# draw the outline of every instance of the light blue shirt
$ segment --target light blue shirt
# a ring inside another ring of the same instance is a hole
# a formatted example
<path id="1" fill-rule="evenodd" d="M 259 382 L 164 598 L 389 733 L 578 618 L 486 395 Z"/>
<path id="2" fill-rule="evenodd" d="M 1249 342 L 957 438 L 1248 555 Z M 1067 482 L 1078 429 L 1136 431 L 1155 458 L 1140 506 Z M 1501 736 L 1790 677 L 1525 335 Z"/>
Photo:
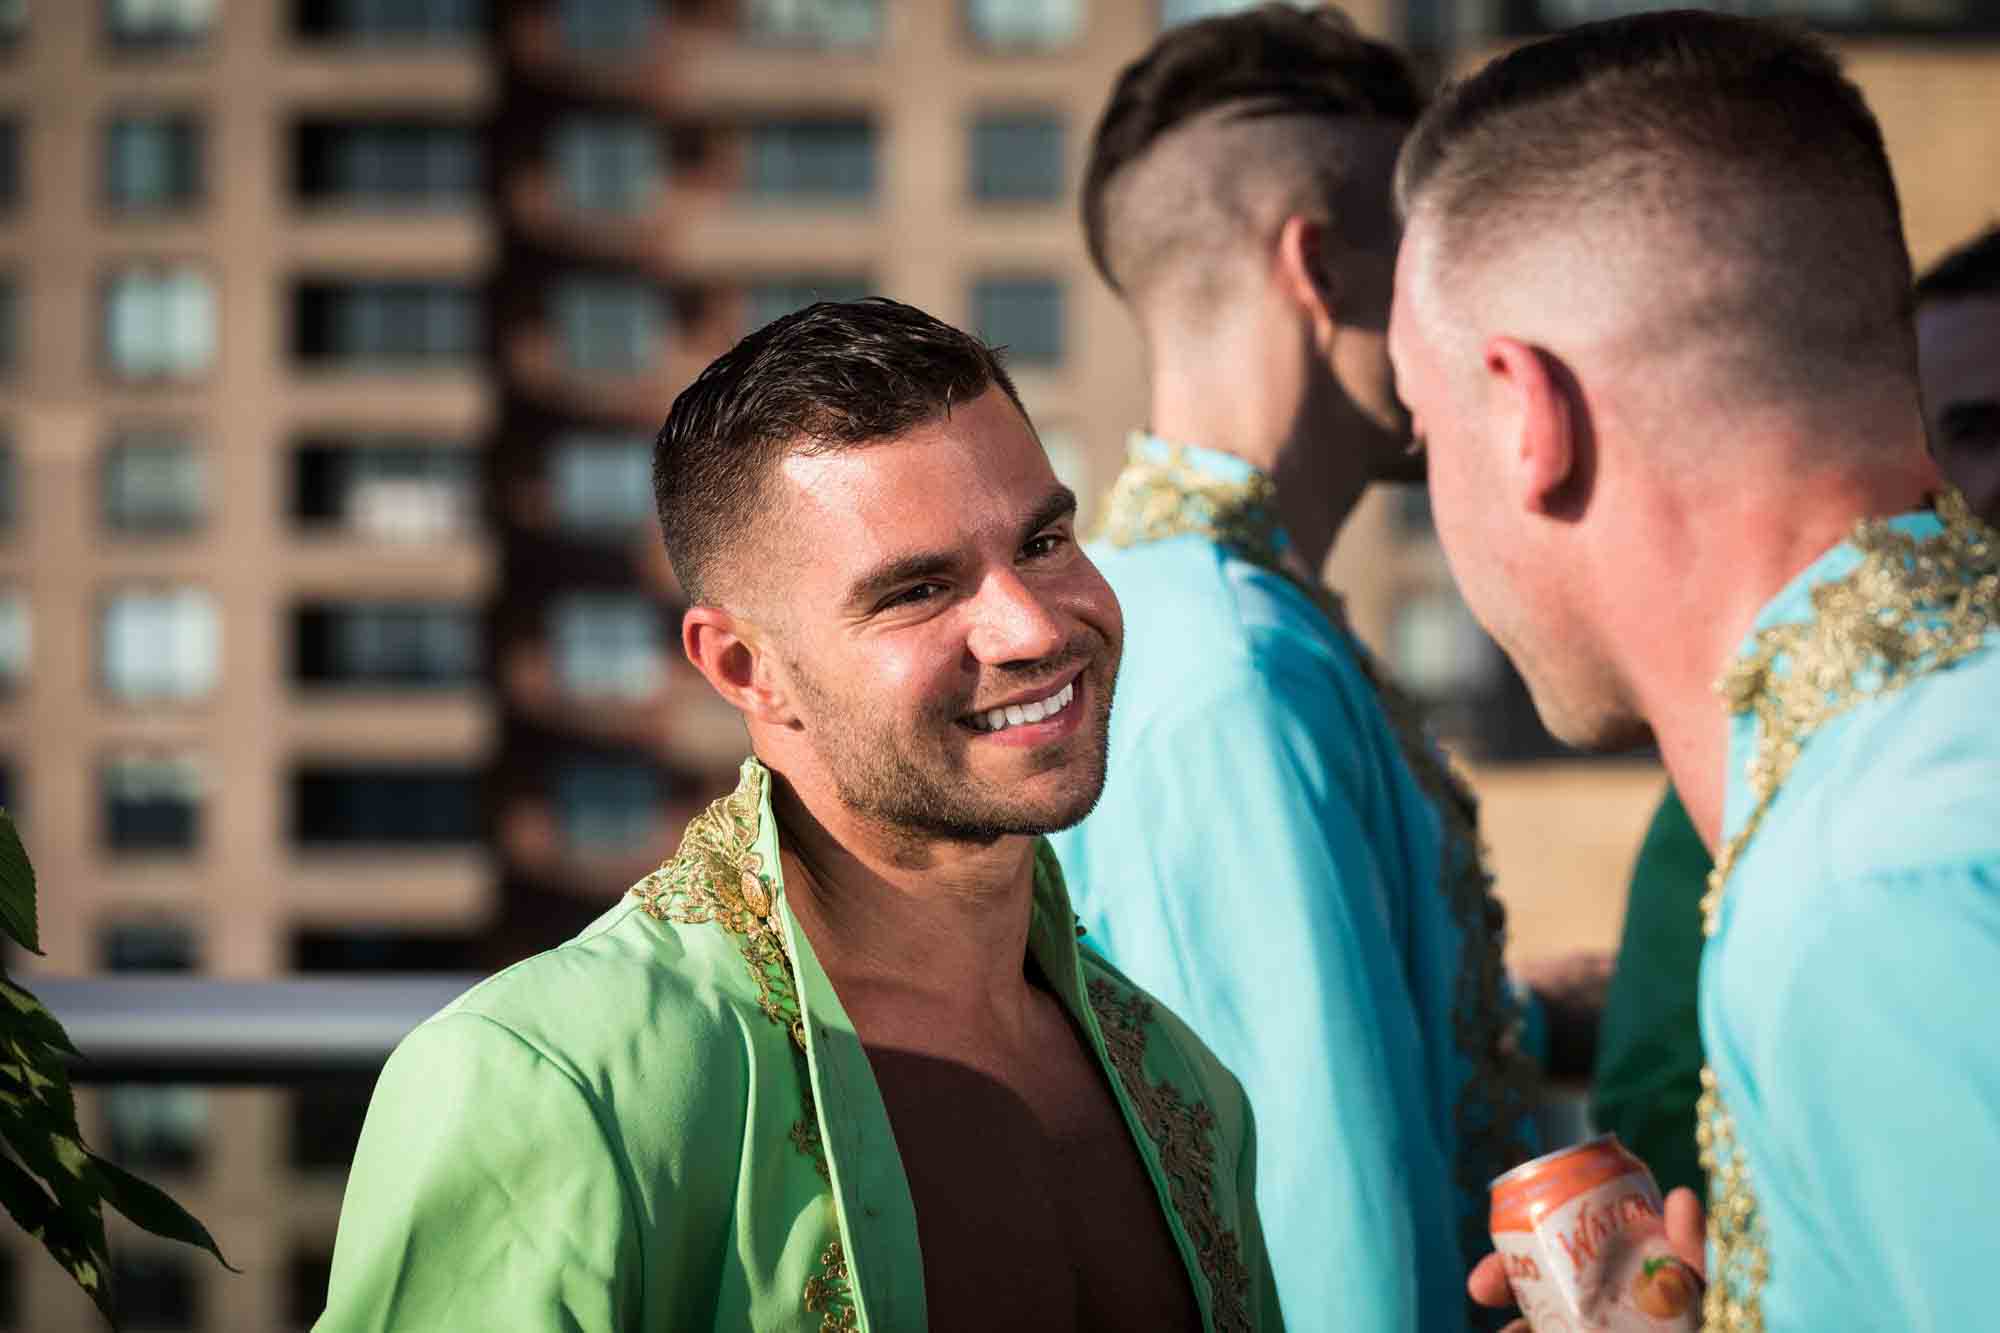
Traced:
<path id="1" fill-rule="evenodd" d="M 1812 732 L 1728 882 L 1702 963 L 1700 1009 L 1704 1041 L 1753 1189 L 1769 1271 L 1760 1298 L 1768 1330 L 1962 1330 L 2000 1326 L 1993 1271 L 2000 1262 L 2000 774 L 2000 620 L 2000 576 L 1989 552 L 1987 581 L 1948 618 L 1987 631 L 1971 655 L 1833 717 Z M 1862 552 L 1843 543 L 1799 575 L 1760 615 L 1756 631 L 1838 612 L 1815 608 L 1812 592 L 1854 570 Z M 1741 830 L 1756 801 L 1746 777 L 1761 731 L 1752 713 L 1732 721 L 1724 838 Z M 1941 531 L 1936 517 L 1911 514 L 1891 524 L 1920 541 Z"/>
<path id="2" fill-rule="evenodd" d="M 1258 1200 L 1285 1317 L 1292 1328 L 1396 1332 L 1466 1328 L 1464 1220 L 1478 1230 L 1486 1201 L 1458 1192 L 1459 1102 L 1471 1067 L 1454 1042 L 1463 934 L 1443 891 L 1441 816 L 1414 779 L 1353 644 L 1298 583 L 1200 531 L 1215 506 L 1211 482 L 1225 495 L 1259 476 L 1234 457 L 1140 439 L 1133 464 L 1169 464 L 1186 475 L 1193 531 L 1164 516 L 1174 498 L 1156 486 L 1149 499 L 1114 491 L 1112 513 L 1147 528 L 1137 544 L 1093 543 L 1089 552 L 1121 599 L 1127 635 L 1111 723 L 1109 780 L 1097 809 L 1081 826 L 1052 837 L 1092 945 L 1180 1013 L 1245 1085 L 1259 1123 Z M 1273 517 L 1262 535 L 1284 549 Z"/>

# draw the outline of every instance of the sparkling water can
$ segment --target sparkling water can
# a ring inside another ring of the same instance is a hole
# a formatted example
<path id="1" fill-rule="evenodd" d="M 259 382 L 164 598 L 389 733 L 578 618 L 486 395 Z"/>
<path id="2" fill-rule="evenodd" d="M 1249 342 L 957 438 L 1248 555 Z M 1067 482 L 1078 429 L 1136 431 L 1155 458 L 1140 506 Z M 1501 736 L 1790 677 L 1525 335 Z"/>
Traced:
<path id="1" fill-rule="evenodd" d="M 1649 1170 L 1611 1134 L 1528 1161 L 1494 1180 L 1491 1187 L 1491 1232 L 1518 1307 L 1536 1333 L 1695 1333 L 1700 1323 L 1701 1284 L 1695 1273 L 1674 1256 L 1665 1235 L 1662 1198 Z"/>

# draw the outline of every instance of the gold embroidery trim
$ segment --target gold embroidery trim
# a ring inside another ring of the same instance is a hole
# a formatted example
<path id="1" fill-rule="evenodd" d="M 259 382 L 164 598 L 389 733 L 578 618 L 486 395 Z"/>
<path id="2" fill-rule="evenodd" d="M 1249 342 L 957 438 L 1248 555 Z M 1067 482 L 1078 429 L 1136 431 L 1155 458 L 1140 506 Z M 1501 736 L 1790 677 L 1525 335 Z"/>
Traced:
<path id="1" fill-rule="evenodd" d="M 1862 557 L 1850 573 L 1812 588 L 1810 619 L 1765 628 L 1716 684 L 1732 715 L 1752 714 L 1757 738 L 1744 776 L 1755 804 L 1718 856 L 1702 904 L 1705 934 L 1716 934 L 1725 886 L 1769 812 L 1810 737 L 1830 720 L 1979 652 L 2000 625 L 2000 533 L 1976 519 L 1962 493 L 1949 489 L 1937 502 L 1942 530 L 1920 541 L 1880 519 L 1860 522 L 1850 540 Z M 1707 1333 L 1762 1333 L 1761 1295 L 1771 1269 L 1748 1164 L 1713 1070 L 1704 1067 L 1697 1111 L 1700 1160 L 1709 1177 L 1708 1242 L 1716 1264 L 1703 1305 Z"/>
<path id="2" fill-rule="evenodd" d="M 1210 1286 L 1213 1327 L 1220 1333 L 1249 1333 L 1252 1327 L 1247 1313 L 1249 1274 L 1243 1262 L 1237 1237 L 1221 1220 L 1215 1202 L 1213 1173 L 1215 1116 L 1204 1102 L 1187 1103 L 1172 1083 L 1149 1081 L 1144 1071 L 1144 1058 L 1152 1006 L 1142 995 L 1124 995 L 1102 978 L 1090 981 L 1087 993 L 1101 1030 L 1108 1055 L 1156 1152 L 1175 1209 L 1194 1247 L 1197 1260 Z"/>
<path id="3" fill-rule="evenodd" d="M 1406 764 L 1441 819 L 1440 889 L 1461 929 L 1463 952 L 1453 1005 L 1453 1042 L 1472 1070 L 1459 1092 L 1454 1115 L 1459 1145 L 1454 1174 L 1463 1199 L 1483 1201 L 1489 1181 L 1533 1155 L 1525 1134 L 1538 1094 L 1535 1069 L 1520 1048 L 1521 1020 L 1509 994 L 1504 968 L 1505 910 L 1492 893 L 1478 834 L 1476 799 L 1430 739 L 1421 706 L 1399 689 L 1350 631 L 1342 602 L 1332 591 L 1288 566 L 1273 479 L 1254 469 L 1243 481 L 1225 481 L 1197 467 L 1182 446 L 1165 444 L 1166 458 L 1157 460 L 1143 435 L 1133 435 L 1127 462 L 1106 503 L 1099 537 L 1121 547 L 1193 534 L 1218 543 L 1250 562 L 1288 579 L 1312 599 L 1347 642 L 1381 704 Z M 1475 1208 L 1461 1219 L 1461 1239 L 1469 1257 L 1490 1248 L 1484 1208 Z"/>
<path id="4" fill-rule="evenodd" d="M 685 925 L 716 925 L 739 939 L 739 951 L 750 973 L 761 1012 L 792 1036 L 802 1091 L 803 1114 L 790 1131 L 790 1142 L 830 1182 L 830 1173 L 805 1058 L 806 1036 L 796 981 L 786 949 L 767 867 L 755 849 L 769 774 L 754 760 L 746 761 L 738 787 L 692 820 L 675 855 L 631 890 L 648 916 Z M 846 1262 L 837 1239 L 822 1255 L 822 1274 L 808 1280 L 804 1296 L 807 1312 L 826 1314 L 820 1328 L 827 1333 L 859 1327 Z"/>

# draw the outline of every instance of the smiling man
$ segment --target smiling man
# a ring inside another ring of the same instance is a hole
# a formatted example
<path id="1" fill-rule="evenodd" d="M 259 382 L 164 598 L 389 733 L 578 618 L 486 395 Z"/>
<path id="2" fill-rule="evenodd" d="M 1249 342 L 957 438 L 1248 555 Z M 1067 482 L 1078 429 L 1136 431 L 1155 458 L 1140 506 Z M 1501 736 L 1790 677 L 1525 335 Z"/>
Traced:
<path id="1" fill-rule="evenodd" d="M 690 824 L 681 851 L 583 934 L 486 982 L 411 1034 L 383 1071 L 350 1180 L 323 1329 L 1248 1330 L 1280 1326 L 1253 1202 L 1254 1137 L 1242 1092 L 1186 1028 L 1076 942 L 1076 921 L 1043 833 L 1080 820 L 1099 796 L 1122 626 L 1115 598 L 1075 542 L 1075 498 L 1055 478 L 1006 372 L 986 346 L 910 307 L 873 301 L 812 307 L 749 336 L 677 398 L 656 447 L 657 498 L 671 561 L 693 604 L 682 626 L 687 657 L 744 717 L 753 749 L 736 790 Z"/>

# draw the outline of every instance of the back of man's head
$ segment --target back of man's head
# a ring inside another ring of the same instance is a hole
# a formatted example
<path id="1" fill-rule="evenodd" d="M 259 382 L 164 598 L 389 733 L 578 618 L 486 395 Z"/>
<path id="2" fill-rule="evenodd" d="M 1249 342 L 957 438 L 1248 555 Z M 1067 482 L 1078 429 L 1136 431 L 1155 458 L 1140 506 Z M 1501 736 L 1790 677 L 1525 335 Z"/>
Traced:
<path id="1" fill-rule="evenodd" d="M 1170 278 L 1212 290 L 1217 269 L 1270 214 L 1296 213 L 1394 234 L 1386 200 L 1354 200 L 1347 219 L 1335 219 L 1352 187 L 1354 155 L 1336 128 L 1347 123 L 1384 122 L 1400 130 L 1416 119 L 1424 102 L 1408 67 L 1394 49 L 1363 37 L 1338 10 L 1267 4 L 1246 12 L 1206 19 L 1172 29 L 1122 72 L 1096 129 L 1082 188 L 1081 211 L 1089 250 L 1100 275 L 1130 301 Z"/>
<path id="2" fill-rule="evenodd" d="M 1693 365 L 1701 388 L 1722 405 L 1802 400 L 1915 377 L 1909 266 L 1896 191 L 1878 123 L 1822 44 L 1791 25 L 1675 10 L 1589 24 L 1505 55 L 1442 94 L 1406 142 L 1398 169 L 1398 205 L 1428 255 L 1433 288 L 1473 292 L 1502 272 L 1534 274 L 1555 320 L 1570 310 L 1639 366 Z"/>
<path id="3" fill-rule="evenodd" d="M 1018 409 L 1021 400 L 997 353 L 979 340 L 913 307 L 883 298 L 817 303 L 753 332 L 708 366 L 675 400 L 655 442 L 653 475 L 657 505 L 669 560 L 691 604 L 727 602 L 747 575 L 742 549 L 765 518 L 768 481 L 778 462 L 789 455 L 832 452 L 893 439 L 999 387 Z"/>

